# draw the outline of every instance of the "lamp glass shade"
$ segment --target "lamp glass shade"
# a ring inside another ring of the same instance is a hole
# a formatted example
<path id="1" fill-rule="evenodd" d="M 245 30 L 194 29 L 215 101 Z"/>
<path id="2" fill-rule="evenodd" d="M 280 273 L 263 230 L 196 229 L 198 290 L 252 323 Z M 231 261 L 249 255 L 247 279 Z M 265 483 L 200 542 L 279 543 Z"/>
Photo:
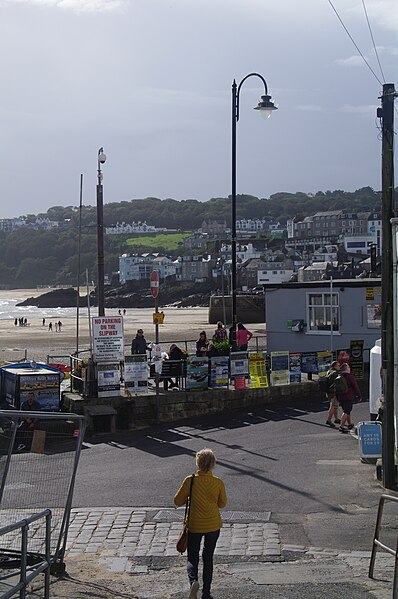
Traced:
<path id="1" fill-rule="evenodd" d="M 254 109 L 259 111 L 264 119 L 268 119 L 271 115 L 271 113 L 275 110 L 277 110 L 277 108 L 274 104 L 271 99 L 271 96 L 267 95 L 263 95 L 265 96 L 261 96 L 261 99 L 258 104 Z"/>

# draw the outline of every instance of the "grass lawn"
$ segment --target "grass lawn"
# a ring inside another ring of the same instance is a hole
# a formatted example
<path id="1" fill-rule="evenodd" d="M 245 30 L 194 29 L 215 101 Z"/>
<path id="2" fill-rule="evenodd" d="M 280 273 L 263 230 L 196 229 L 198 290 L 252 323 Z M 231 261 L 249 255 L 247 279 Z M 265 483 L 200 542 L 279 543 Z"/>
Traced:
<path id="1" fill-rule="evenodd" d="M 186 233 L 155 234 L 151 234 L 133 237 L 129 238 L 126 242 L 128 246 L 152 249 L 157 248 L 163 248 L 170 251 L 176 250 L 181 242 L 192 233 L 190 232 L 184 232 Z"/>

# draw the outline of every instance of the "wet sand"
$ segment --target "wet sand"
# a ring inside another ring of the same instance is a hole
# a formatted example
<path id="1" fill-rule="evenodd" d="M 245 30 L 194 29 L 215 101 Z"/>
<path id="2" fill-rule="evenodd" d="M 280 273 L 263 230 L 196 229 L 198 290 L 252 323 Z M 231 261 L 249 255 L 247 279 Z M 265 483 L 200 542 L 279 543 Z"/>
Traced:
<path id="1" fill-rule="evenodd" d="M 76 351 L 76 316 L 63 316 L 52 319 L 46 316 L 46 326 L 42 326 L 42 318 L 28 318 L 29 325 L 25 327 L 14 326 L 14 321 L 10 319 L 0 320 L 0 361 L 17 361 L 22 359 L 26 349 L 28 360 L 46 361 L 47 355 L 54 356 L 66 356 Z M 187 308 L 159 307 L 165 312 L 165 319 L 164 324 L 159 326 L 159 340 L 166 352 L 171 342 L 181 342 L 185 340 L 196 341 L 201 330 L 205 330 L 210 339 L 215 331 L 215 325 L 208 325 L 208 308 L 200 307 Z M 127 309 L 124 322 L 125 353 L 129 354 L 131 342 L 138 328 L 143 328 L 145 337 L 148 343 L 155 340 L 155 327 L 152 322 L 153 308 L 135 309 Z M 87 315 L 80 314 L 79 321 L 79 350 L 90 348 L 89 331 L 89 324 Z M 18 298 L 19 302 L 29 297 L 37 296 L 49 290 L 22 290 L 0 291 L 1 297 Z M 63 322 L 62 332 L 48 331 L 48 324 L 50 320 L 54 323 L 59 320 Z M 256 324 L 246 326 L 255 334 L 264 335 L 264 325 Z M 106 309 L 106 316 L 118 315 L 118 309 Z M 93 308 L 90 316 L 97 316 L 97 308 Z"/>

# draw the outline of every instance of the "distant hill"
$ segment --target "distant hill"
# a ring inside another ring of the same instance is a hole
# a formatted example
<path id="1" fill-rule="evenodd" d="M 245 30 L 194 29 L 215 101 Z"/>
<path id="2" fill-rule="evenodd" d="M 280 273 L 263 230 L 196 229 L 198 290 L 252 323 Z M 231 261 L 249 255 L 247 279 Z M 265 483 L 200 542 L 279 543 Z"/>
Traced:
<path id="1" fill-rule="evenodd" d="M 27 215 L 28 220 L 36 216 L 61 222 L 60 230 L 40 231 L 24 227 L 11 232 L 0 231 L 0 284 L 24 288 L 54 284 L 76 284 L 79 219 L 79 209 L 75 206 L 55 206 L 38 215 Z M 318 211 L 341 209 L 352 212 L 380 210 L 381 194 L 368 186 L 353 192 L 345 192 L 341 190 L 319 192 L 315 194 L 279 192 L 265 199 L 243 194 L 237 197 L 237 218 L 268 218 L 285 223 L 288 218 L 295 217 L 301 219 Z M 145 221 L 151 225 L 173 229 L 181 232 L 197 230 L 204 220 L 217 220 L 231 222 L 231 198 L 213 198 L 205 202 L 189 199 L 181 201 L 170 199 L 146 198 L 104 205 L 104 225 L 109 226 L 124 222 Z M 85 205 L 82 209 L 81 266 L 82 277 L 88 268 L 90 281 L 95 280 L 97 259 L 96 207 Z M 137 250 L 126 241 L 134 236 L 130 235 L 106 235 L 105 240 L 105 271 L 109 275 L 118 270 L 118 256 L 122 253 Z M 158 247 L 148 244 L 148 251 L 164 251 L 169 254 L 174 252 L 167 240 L 163 240 Z M 180 252 L 177 240 L 176 256 Z M 138 246 L 142 252 L 146 246 Z"/>

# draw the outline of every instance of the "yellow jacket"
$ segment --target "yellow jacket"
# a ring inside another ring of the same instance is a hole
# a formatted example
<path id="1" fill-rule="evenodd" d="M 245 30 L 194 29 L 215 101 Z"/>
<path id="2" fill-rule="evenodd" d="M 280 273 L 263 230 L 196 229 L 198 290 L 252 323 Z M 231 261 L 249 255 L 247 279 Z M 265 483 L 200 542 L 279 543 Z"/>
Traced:
<path id="1" fill-rule="evenodd" d="M 219 508 L 225 508 L 227 501 L 227 497 L 223 481 L 209 472 L 205 472 L 198 470 L 195 475 L 193 483 L 189 522 L 189 531 L 195 533 L 201 533 L 212 532 L 218 530 L 222 527 L 222 523 Z M 186 477 L 174 498 L 175 505 L 179 507 L 185 504 L 189 493 L 191 480 L 191 476 Z"/>

